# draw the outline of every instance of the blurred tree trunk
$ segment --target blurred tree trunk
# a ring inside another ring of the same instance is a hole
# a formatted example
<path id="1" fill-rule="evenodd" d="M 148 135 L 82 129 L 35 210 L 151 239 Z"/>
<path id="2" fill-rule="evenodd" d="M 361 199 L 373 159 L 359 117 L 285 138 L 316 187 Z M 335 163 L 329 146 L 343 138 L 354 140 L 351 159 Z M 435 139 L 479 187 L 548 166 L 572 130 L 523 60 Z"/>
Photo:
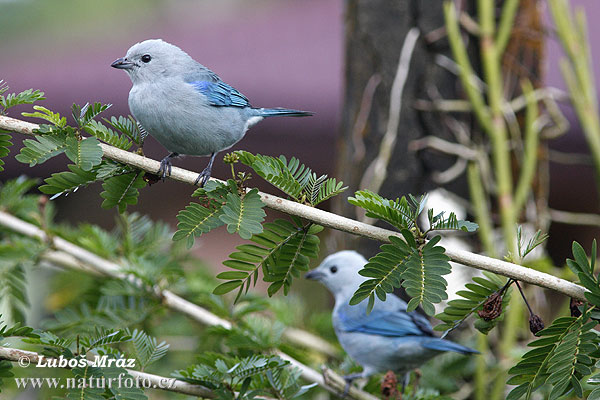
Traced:
<path id="1" fill-rule="evenodd" d="M 396 198 L 409 193 L 417 195 L 438 186 L 430 178 L 430 170 L 435 169 L 446 169 L 455 161 L 449 157 L 415 152 L 407 149 L 411 141 L 429 134 L 441 136 L 444 131 L 437 118 L 432 118 L 432 114 L 419 113 L 413 106 L 415 99 L 422 98 L 428 92 L 436 93 L 445 98 L 456 98 L 456 76 L 435 65 L 436 54 L 450 54 L 445 37 L 442 2 L 399 0 L 347 0 L 346 7 L 345 95 L 337 175 L 349 187 L 348 196 L 356 190 L 368 187 L 363 183 L 365 171 L 380 151 L 380 143 L 386 131 L 389 116 L 399 110 L 390 110 L 390 93 L 397 70 L 401 51 L 408 31 L 413 27 L 420 28 L 420 35 L 413 53 L 407 80 L 403 92 L 400 120 L 395 143 L 387 170 L 387 175 L 378 193 L 385 197 Z M 336 212 L 352 218 L 362 218 L 357 213 L 357 208 L 348 204 L 343 195 L 334 206 Z M 350 242 L 348 235 L 337 235 L 331 247 L 346 248 L 359 244 Z M 358 245 L 370 255 L 377 250 L 378 244 L 364 240 Z M 455 189 L 461 187 L 459 183 L 454 185 Z"/>

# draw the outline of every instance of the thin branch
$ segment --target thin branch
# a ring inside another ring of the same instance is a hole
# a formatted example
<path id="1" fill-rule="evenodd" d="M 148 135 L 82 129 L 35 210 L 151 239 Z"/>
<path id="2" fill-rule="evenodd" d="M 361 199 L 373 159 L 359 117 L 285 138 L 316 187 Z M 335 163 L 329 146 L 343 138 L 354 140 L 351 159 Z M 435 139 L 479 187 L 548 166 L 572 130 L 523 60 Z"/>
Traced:
<path id="1" fill-rule="evenodd" d="M 550 209 L 549 210 L 550 218 L 555 222 L 566 224 L 586 226 L 600 226 L 600 215 L 596 214 L 588 213 L 580 213 Z"/>
<path id="2" fill-rule="evenodd" d="M 386 131 L 379 146 L 379 153 L 367 168 L 360 182 L 360 186 L 377 193 L 381 187 L 387 176 L 387 168 L 394 150 L 399 128 L 402 108 L 402 97 L 403 91 L 408 75 L 413 52 L 420 33 L 419 28 L 411 28 L 407 34 L 402 48 L 395 77 L 392 86 L 390 96 L 389 114 Z"/>
<path id="3" fill-rule="evenodd" d="M 571 297 L 585 301 L 584 293 L 586 289 L 576 284 L 542 272 L 504 261 L 461 250 L 455 250 L 447 248 L 446 253 L 452 261 L 477 269 L 495 273 L 524 282 L 556 291 Z M 324 226 L 341 231 L 388 243 L 390 236 L 402 237 L 398 232 L 367 224 L 332 213 L 288 200 L 266 193 L 259 192 L 261 199 L 267 207 L 290 215 L 294 215 Z M 116 161 L 134 166 L 141 169 L 154 173 L 159 169 L 160 162 L 104 144 L 101 144 L 105 156 Z M 0 129 L 31 135 L 38 125 L 0 115 Z M 198 173 L 173 166 L 171 177 L 176 180 L 193 185 Z M 0 225 L 4 222 L 3 213 L 0 217 Z"/>
<path id="4" fill-rule="evenodd" d="M 162 390 L 190 395 L 205 398 L 215 398 L 216 396 L 212 390 L 200 385 L 191 384 L 187 382 L 175 379 L 133 370 L 127 369 L 127 373 L 140 382 L 149 382 L 152 388 Z M 25 360 L 34 365 L 40 360 L 40 354 L 35 352 L 5 347 L 0 347 L 0 359 L 21 363 Z M 91 364 L 93 362 L 87 361 Z"/>

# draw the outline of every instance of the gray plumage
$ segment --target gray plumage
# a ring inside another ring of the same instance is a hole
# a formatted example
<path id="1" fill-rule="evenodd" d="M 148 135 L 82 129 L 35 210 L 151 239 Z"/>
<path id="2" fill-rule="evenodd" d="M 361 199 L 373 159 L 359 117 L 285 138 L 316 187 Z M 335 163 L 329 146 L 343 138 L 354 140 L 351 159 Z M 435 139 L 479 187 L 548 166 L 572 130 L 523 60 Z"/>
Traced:
<path id="1" fill-rule="evenodd" d="M 152 39 L 133 45 L 127 52 L 126 56 L 115 61 L 110 66 L 125 70 L 131 78 L 133 84 L 128 100 L 130 111 L 147 132 L 160 142 L 171 154 L 162 161 L 159 173 L 163 178 L 170 173 L 171 159 L 179 155 L 211 156 L 208 167 L 200 174 L 197 181 L 203 185 L 210 176 L 214 156 L 219 152 L 229 148 L 242 139 L 248 129 L 266 117 L 283 115 L 292 116 L 306 116 L 312 113 L 295 110 L 255 108 L 251 106 L 247 98 L 234 88 L 220 80 L 216 74 L 193 59 L 178 47 L 158 39 Z"/>
<path id="2" fill-rule="evenodd" d="M 339 341 L 344 349 L 363 369 L 361 373 L 348 376 L 348 380 L 390 370 L 400 373 L 406 373 L 422 364 L 433 357 L 445 351 L 453 351 L 465 354 L 478 352 L 453 342 L 435 337 L 429 322 L 425 317 L 415 312 L 406 312 L 407 303 L 394 295 L 388 295 L 385 302 L 376 298 L 372 312 L 367 314 L 367 302 L 365 301 L 353 306 L 349 305 L 349 301 L 360 284 L 368 278 L 358 274 L 367 261 L 363 256 L 354 251 L 340 251 L 329 256 L 315 269 L 306 274 L 306 278 L 320 281 L 330 290 L 336 300 L 332 316 L 334 328 Z"/>

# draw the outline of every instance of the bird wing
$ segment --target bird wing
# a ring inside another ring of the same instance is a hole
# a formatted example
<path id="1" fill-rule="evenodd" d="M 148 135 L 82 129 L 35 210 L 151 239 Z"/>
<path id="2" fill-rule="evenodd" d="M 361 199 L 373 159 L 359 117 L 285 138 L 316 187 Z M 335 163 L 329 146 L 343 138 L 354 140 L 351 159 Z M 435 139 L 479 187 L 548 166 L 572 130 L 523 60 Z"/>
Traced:
<path id="1" fill-rule="evenodd" d="M 426 318 L 415 312 L 407 313 L 403 302 L 398 304 L 392 309 L 385 307 L 385 309 L 378 309 L 376 305 L 371 313 L 366 314 L 366 302 L 353 306 L 349 306 L 341 307 L 339 311 L 340 328 L 345 331 L 350 332 L 358 332 L 391 337 L 412 336 L 434 336 L 431 326 Z"/>
<path id="2" fill-rule="evenodd" d="M 227 106 L 244 108 L 251 106 L 248 99 L 240 92 L 231 86 L 220 80 L 214 81 L 198 80 L 189 82 L 194 88 L 206 96 L 211 105 L 219 107 Z"/>

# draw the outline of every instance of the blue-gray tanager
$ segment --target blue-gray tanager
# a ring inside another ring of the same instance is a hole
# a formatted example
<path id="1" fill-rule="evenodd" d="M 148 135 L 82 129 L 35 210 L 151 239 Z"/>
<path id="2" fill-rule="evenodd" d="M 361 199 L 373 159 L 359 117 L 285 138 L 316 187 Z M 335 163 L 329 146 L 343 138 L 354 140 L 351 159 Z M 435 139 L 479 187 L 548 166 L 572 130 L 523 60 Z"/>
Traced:
<path id="1" fill-rule="evenodd" d="M 400 373 L 408 373 L 433 357 L 443 352 L 453 351 L 465 354 L 478 352 L 453 342 L 435 337 L 429 322 L 424 316 L 415 312 L 406 312 L 407 303 L 390 293 L 384 302 L 376 298 L 372 312 L 368 313 L 366 300 L 354 306 L 349 305 L 350 299 L 361 283 L 368 279 L 358 273 L 368 261 L 356 251 L 341 251 L 327 256 L 318 267 L 307 274 L 306 278 L 320 281 L 331 291 L 335 299 L 335 303 L 332 316 L 334 330 L 342 347 L 363 368 L 362 372 L 346 376 L 345 380 L 349 383 L 354 379 L 390 370 Z"/>
<path id="2" fill-rule="evenodd" d="M 162 160 L 158 173 L 163 179 L 171 173 L 171 159 L 180 155 L 211 156 L 208 165 L 200 174 L 195 183 L 203 186 L 210 176 L 215 155 L 220 151 L 229 148 L 239 141 L 250 127 L 267 117 L 276 116 L 307 116 L 313 113 L 295 110 L 278 108 L 253 108 L 243 94 L 231 86 L 225 83 L 213 72 L 193 59 L 178 47 L 158 39 L 142 41 L 134 45 L 128 50 L 126 56 L 113 62 L 112 67 L 125 70 L 131 79 L 133 84 L 128 100 L 130 111 L 147 132 L 159 141 L 171 153 Z"/>

